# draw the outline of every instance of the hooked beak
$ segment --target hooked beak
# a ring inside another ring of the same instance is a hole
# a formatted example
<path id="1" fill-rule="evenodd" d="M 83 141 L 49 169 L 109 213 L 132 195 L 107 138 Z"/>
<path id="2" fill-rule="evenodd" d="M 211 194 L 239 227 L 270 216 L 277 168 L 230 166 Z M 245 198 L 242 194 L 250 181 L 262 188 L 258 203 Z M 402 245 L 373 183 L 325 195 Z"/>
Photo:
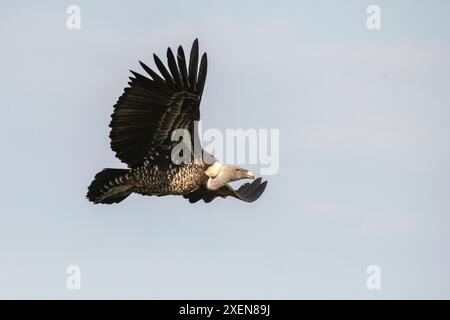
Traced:
<path id="1" fill-rule="evenodd" d="M 246 177 L 252 179 L 256 178 L 255 177 L 255 174 L 251 171 L 249 169 L 246 173 Z"/>

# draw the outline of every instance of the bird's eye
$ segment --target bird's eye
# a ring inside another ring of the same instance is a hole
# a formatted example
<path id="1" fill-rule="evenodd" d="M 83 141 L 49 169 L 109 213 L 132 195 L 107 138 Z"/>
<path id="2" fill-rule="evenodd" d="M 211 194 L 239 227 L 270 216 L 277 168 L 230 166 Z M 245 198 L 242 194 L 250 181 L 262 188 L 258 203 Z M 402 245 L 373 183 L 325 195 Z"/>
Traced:
<path id="1" fill-rule="evenodd" d="M 235 169 L 236 171 L 240 171 L 240 169 Z"/>

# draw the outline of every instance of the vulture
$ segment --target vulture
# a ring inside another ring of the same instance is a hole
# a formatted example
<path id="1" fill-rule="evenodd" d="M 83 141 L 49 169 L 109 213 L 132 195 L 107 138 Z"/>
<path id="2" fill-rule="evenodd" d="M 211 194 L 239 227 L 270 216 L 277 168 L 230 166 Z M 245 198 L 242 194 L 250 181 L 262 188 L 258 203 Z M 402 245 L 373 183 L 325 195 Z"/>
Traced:
<path id="1" fill-rule="evenodd" d="M 111 116 L 110 129 L 111 148 L 119 159 L 127 165 L 127 169 L 106 168 L 96 174 L 88 189 L 87 197 L 90 202 L 108 204 L 119 203 L 132 193 L 153 196 L 179 195 L 194 203 L 200 200 L 208 203 L 218 197 L 233 197 L 245 202 L 252 202 L 259 198 L 266 188 L 267 182 L 255 177 L 254 173 L 234 165 L 221 164 L 218 160 L 201 148 L 196 123 L 200 118 L 200 104 L 207 74 L 207 56 L 204 52 L 199 62 L 198 40 L 194 39 L 188 62 L 182 46 L 178 46 L 176 57 L 169 47 L 167 53 L 168 70 L 155 53 L 153 57 L 159 74 L 140 61 L 141 66 L 148 76 L 131 71 L 130 81 L 115 105 Z M 193 149 L 191 161 L 174 161 L 174 147 L 185 141 L 181 138 L 172 140 L 172 134 L 176 129 L 181 129 L 188 133 L 189 150 Z M 246 183 L 236 190 L 228 183 L 242 179 L 254 179 L 253 183 Z M 192 146 L 196 143 L 200 146 L 197 151 Z"/>

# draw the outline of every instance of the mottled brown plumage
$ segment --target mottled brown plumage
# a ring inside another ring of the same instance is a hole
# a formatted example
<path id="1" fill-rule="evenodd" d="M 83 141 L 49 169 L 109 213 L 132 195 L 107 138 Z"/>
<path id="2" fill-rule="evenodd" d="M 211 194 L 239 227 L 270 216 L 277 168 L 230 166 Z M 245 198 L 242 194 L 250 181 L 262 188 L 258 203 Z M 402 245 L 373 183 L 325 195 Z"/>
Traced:
<path id="1" fill-rule="evenodd" d="M 199 65 L 198 39 L 193 42 L 188 66 L 182 46 L 178 47 L 176 59 L 170 47 L 167 51 L 168 70 L 158 57 L 154 55 L 155 63 L 161 75 L 159 75 L 142 62 L 139 63 L 151 78 L 146 77 L 133 71 L 129 84 L 115 105 L 110 126 L 111 147 L 119 159 L 128 165 L 128 169 L 105 169 L 97 174 L 88 189 L 87 199 L 95 203 L 118 203 L 132 193 L 161 196 L 168 195 L 182 195 L 192 203 L 202 199 L 206 202 L 211 202 L 214 198 L 231 196 L 250 203 L 257 199 L 265 189 L 267 182 L 262 182 L 261 177 L 252 183 L 245 184 L 237 190 L 231 188 L 227 182 L 255 177 L 250 171 L 234 166 L 223 166 L 216 160 L 206 163 L 203 159 L 203 150 L 197 151 L 189 163 L 176 164 L 172 158 L 172 149 L 181 142 L 172 140 L 172 132 L 177 129 L 183 129 L 190 133 L 191 146 L 200 144 L 194 123 L 200 119 L 200 103 L 206 79 L 207 67 L 207 55 L 203 53 Z"/>

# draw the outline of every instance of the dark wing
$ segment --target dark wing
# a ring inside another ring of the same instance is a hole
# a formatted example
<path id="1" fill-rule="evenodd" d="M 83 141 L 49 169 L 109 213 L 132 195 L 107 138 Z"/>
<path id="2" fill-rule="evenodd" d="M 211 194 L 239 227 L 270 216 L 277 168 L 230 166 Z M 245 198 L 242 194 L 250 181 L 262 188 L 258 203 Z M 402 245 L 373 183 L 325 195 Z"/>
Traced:
<path id="1" fill-rule="evenodd" d="M 198 47 L 198 40 L 196 39 L 193 44 L 190 55 L 189 65 L 187 66 L 183 48 L 179 46 L 176 59 L 169 47 L 167 51 L 168 71 L 158 57 L 154 55 L 155 63 L 161 75 L 159 75 L 141 62 L 139 62 L 150 78 L 131 71 L 134 77 L 130 77 L 129 87 L 125 88 L 124 92 L 115 105 L 110 124 L 111 129 L 110 136 L 112 149 L 118 158 L 132 168 L 138 166 L 154 154 L 169 154 L 172 147 L 179 142 L 171 140 L 172 132 L 176 129 L 186 129 L 190 131 L 192 141 L 197 138 L 197 133 L 194 134 L 194 122 L 200 119 L 199 107 L 205 83 L 207 70 L 207 56 L 204 52 L 198 67 L 199 54 Z"/>
<path id="2" fill-rule="evenodd" d="M 188 199 L 190 203 L 194 203 L 202 199 L 204 202 L 209 203 L 217 197 L 225 198 L 231 196 L 243 201 L 248 202 L 252 202 L 258 199 L 264 191 L 267 185 L 267 181 L 262 182 L 262 178 L 259 178 L 251 183 L 247 183 L 243 185 L 237 190 L 235 190 L 230 186 L 228 184 L 218 189 L 213 191 L 203 188 L 182 196 Z"/>

